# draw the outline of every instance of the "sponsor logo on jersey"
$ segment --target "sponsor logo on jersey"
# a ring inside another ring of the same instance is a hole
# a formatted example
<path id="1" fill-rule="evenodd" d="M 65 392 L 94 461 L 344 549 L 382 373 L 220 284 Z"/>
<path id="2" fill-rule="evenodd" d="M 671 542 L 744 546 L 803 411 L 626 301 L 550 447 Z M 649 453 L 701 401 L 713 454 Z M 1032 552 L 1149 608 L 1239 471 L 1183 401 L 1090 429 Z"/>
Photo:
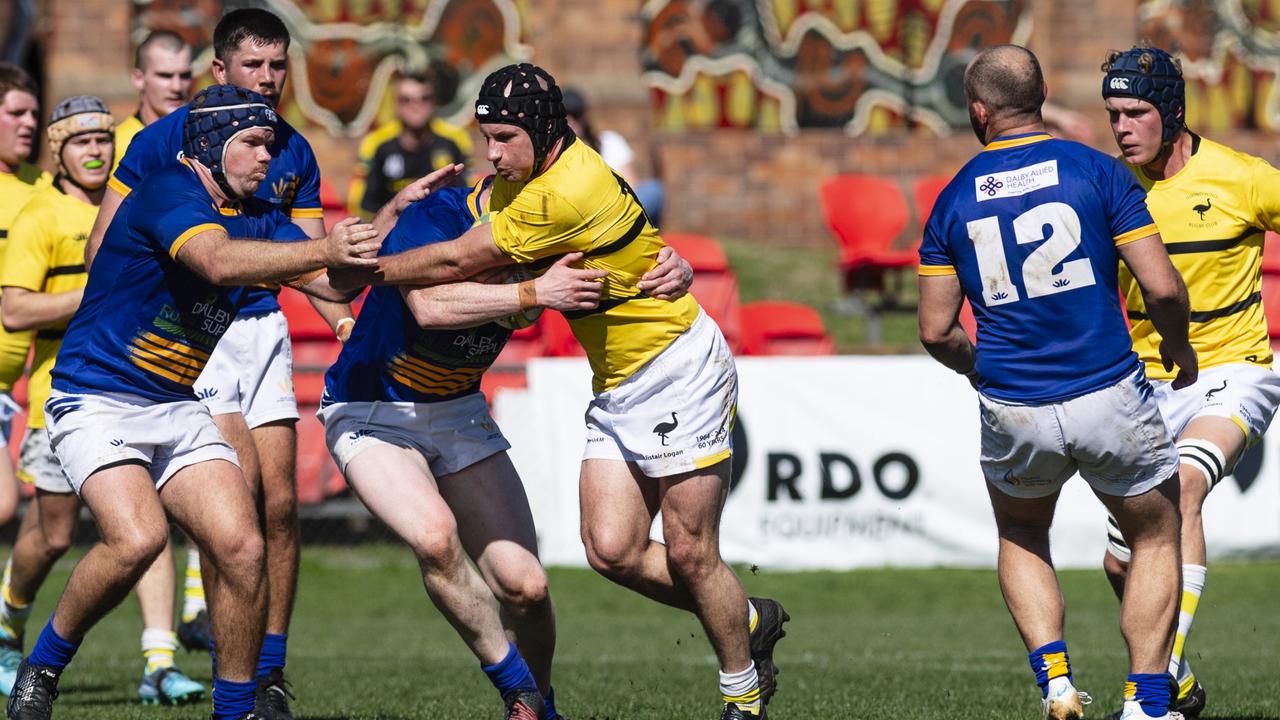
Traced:
<path id="1" fill-rule="evenodd" d="M 975 178 L 975 192 L 977 202 L 1001 198 L 1017 197 L 1037 190 L 1059 185 L 1057 160 L 1050 160 L 1045 162 L 1009 171 L 988 174 Z"/>

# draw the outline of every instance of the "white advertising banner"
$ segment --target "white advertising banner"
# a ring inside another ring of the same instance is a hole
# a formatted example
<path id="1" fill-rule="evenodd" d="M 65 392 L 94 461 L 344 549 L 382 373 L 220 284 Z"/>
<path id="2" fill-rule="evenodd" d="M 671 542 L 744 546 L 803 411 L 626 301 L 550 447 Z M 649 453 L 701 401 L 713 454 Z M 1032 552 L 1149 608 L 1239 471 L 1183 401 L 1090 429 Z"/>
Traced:
<path id="1" fill-rule="evenodd" d="M 777 569 L 841 569 L 872 566 L 994 566 L 997 536 L 980 467 L 977 397 L 966 381 L 924 356 L 861 356 L 821 358 L 739 358 L 740 400 L 733 483 L 722 521 L 722 548 L 726 560 Z M 584 360 L 544 359 L 530 363 L 527 390 L 501 393 L 494 407 L 498 421 L 513 444 L 512 455 L 529 491 L 545 563 L 562 565 L 586 564 L 579 533 L 577 477 L 584 442 L 583 415 L 590 397 L 590 373 Z M 1280 438 L 1262 442 L 1212 494 L 1204 512 L 1210 552 L 1214 556 L 1280 548 Z M 1084 481 L 1075 477 L 1062 492 L 1052 537 L 1055 562 L 1062 567 L 1098 567 L 1105 547 L 1105 512 Z"/>

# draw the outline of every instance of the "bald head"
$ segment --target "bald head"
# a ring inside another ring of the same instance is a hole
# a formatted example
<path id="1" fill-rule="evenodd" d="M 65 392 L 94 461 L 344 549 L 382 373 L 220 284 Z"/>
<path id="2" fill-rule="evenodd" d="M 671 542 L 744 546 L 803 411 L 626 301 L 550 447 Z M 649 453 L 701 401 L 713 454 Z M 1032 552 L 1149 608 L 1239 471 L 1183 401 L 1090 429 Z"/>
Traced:
<path id="1" fill-rule="evenodd" d="M 964 77 L 965 92 L 968 103 L 980 102 L 985 106 L 991 120 L 1022 118 L 1038 121 L 1045 98 L 1045 83 L 1038 59 L 1028 49 L 1015 45 L 998 45 L 980 51 L 967 67 Z"/>

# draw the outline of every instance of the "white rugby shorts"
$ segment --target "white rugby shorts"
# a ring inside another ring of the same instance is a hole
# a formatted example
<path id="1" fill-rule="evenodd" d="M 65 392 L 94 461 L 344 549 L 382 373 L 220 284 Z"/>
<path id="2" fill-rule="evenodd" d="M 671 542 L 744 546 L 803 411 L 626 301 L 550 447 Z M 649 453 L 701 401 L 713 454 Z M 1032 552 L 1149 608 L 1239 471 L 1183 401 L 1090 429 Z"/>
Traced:
<path id="1" fill-rule="evenodd" d="M 1208 416 L 1225 418 L 1234 422 L 1244 432 L 1248 446 L 1256 443 L 1266 431 L 1280 404 L 1280 376 L 1272 369 L 1245 363 L 1234 363 L 1200 370 L 1196 383 L 1176 391 L 1169 382 L 1154 382 L 1155 396 L 1166 423 L 1175 437 L 1179 436 L 1193 419 Z"/>
<path id="2" fill-rule="evenodd" d="M 414 449 L 423 455 L 434 477 L 453 474 L 491 456 L 509 449 L 510 445 L 489 412 L 484 395 L 478 392 L 456 399 L 433 403 L 393 402 L 389 401 L 333 403 L 316 412 L 325 427 L 326 443 L 335 461 L 344 473 L 352 460 L 367 448 L 382 444 Z"/>
<path id="3" fill-rule="evenodd" d="M 250 429 L 275 421 L 299 418 L 292 377 L 292 352 L 287 320 L 279 310 L 268 313 L 236 317 L 215 347 L 206 366 L 194 385 L 195 394 L 213 415 L 241 413 Z"/>
<path id="4" fill-rule="evenodd" d="M 70 494 L 74 491 L 60 463 L 52 449 L 48 433 L 44 427 L 34 428 L 29 427 L 21 443 L 17 475 L 20 480 L 33 485 L 40 490 L 51 493 Z"/>
<path id="5" fill-rule="evenodd" d="M 75 492 L 79 494 L 86 479 L 95 472 L 107 466 L 132 461 L 146 465 L 158 490 L 181 469 L 206 461 L 225 460 L 238 465 L 237 455 L 219 432 L 208 409 L 199 402 L 187 401 L 157 403 L 134 395 L 119 393 L 88 395 L 65 394 L 55 390 L 46 403 L 46 426 L 53 450 Z"/>
<path id="6" fill-rule="evenodd" d="M 1109 387 L 1063 402 L 1035 405 L 1010 404 L 980 394 L 981 436 L 981 464 L 986 480 L 1007 495 L 1024 498 L 1046 497 L 1057 491 L 1076 471 L 1099 493 L 1125 497 L 1143 494 L 1174 476 L 1178 466 L 1177 448 L 1155 402 L 1153 389 L 1141 369 L 1125 379 Z"/>
<path id="7" fill-rule="evenodd" d="M 616 387 L 595 395 L 585 414 L 587 434 L 584 459 L 601 459 L 634 462 L 647 477 L 664 477 L 706 468 L 731 457 L 733 428 L 737 402 L 737 375 L 734 359 L 717 324 L 702 311 L 692 325 L 659 354 Z"/>

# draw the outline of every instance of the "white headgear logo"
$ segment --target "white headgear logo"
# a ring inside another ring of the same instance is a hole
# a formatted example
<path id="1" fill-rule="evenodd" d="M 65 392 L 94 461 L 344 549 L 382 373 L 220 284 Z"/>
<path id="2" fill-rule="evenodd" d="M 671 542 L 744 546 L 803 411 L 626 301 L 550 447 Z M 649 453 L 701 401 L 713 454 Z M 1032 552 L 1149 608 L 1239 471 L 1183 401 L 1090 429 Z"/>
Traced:
<path id="1" fill-rule="evenodd" d="M 486 104 L 477 105 L 476 112 L 477 115 L 487 115 L 490 111 L 490 107 Z"/>
<path id="2" fill-rule="evenodd" d="M 1129 90 L 1129 79 L 1124 77 L 1114 77 L 1110 79 L 1109 86 L 1111 90 Z"/>

